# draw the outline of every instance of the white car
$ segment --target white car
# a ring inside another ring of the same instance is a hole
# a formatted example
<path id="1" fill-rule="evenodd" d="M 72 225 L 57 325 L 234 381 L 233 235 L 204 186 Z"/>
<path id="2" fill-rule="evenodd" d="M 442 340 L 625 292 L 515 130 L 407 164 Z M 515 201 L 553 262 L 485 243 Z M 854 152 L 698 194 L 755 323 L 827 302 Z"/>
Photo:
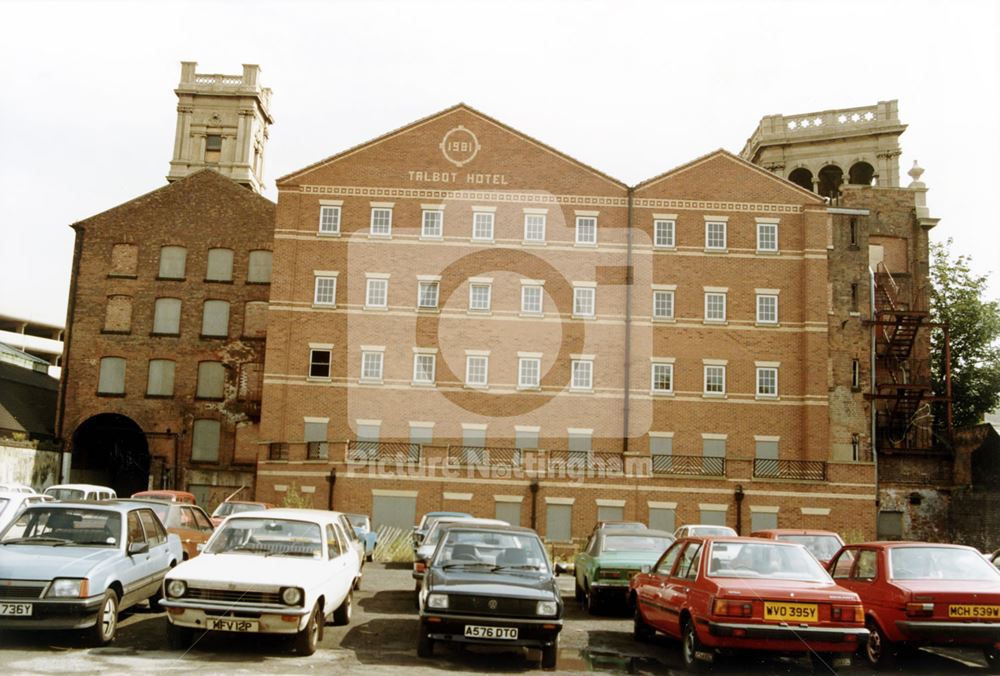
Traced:
<path id="1" fill-rule="evenodd" d="M 360 576 L 358 559 L 341 524 L 339 512 L 305 509 L 273 509 L 232 515 L 217 529 L 199 556 L 182 563 L 169 572 L 164 580 L 162 606 L 167 609 L 168 642 L 173 649 L 185 649 L 190 645 L 194 632 L 208 630 L 244 633 L 270 633 L 295 635 L 295 649 L 299 654 L 312 655 L 321 639 L 326 618 L 332 616 L 334 624 L 349 624 L 352 612 L 352 591 Z"/>
<path id="2" fill-rule="evenodd" d="M 16 483 L 0 483 L 0 492 L 17 492 L 29 494 L 35 494 L 38 492 L 32 487 L 24 484 Z"/>
<path id="3" fill-rule="evenodd" d="M 675 539 L 680 539 L 684 537 L 697 536 L 727 537 L 732 536 L 734 537 L 738 535 L 732 527 L 725 526 L 702 524 L 689 524 L 676 529 L 674 533 Z"/>
<path id="4" fill-rule="evenodd" d="M 117 497 L 116 493 L 112 488 L 104 486 L 89 484 L 58 484 L 50 486 L 45 489 L 44 494 L 52 497 L 57 500 L 68 501 L 92 501 L 116 499 Z"/>
<path id="5" fill-rule="evenodd" d="M 0 532 L 2 532 L 7 525 L 12 522 L 21 511 L 27 506 L 41 502 L 52 501 L 51 497 L 42 495 L 17 491 L 0 490 Z"/>

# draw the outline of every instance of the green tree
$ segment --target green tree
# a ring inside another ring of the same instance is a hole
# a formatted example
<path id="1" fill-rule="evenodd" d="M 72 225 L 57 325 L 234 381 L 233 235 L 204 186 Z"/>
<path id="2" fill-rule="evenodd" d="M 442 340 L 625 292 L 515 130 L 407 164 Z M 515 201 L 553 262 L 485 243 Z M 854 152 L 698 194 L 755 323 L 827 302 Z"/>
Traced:
<path id="1" fill-rule="evenodd" d="M 987 275 L 977 276 L 970 269 L 970 256 L 952 254 L 952 239 L 945 244 L 931 244 L 931 313 L 933 321 L 947 324 L 949 328 L 951 355 L 951 375 L 954 425 L 958 427 L 980 423 L 985 413 L 994 409 L 1000 401 L 1000 305 L 996 300 L 985 300 L 981 294 L 986 287 Z M 944 332 L 937 328 L 931 335 L 932 372 L 935 394 L 945 396 L 945 355 Z M 944 409 L 940 407 L 935 418 L 939 427 L 945 423 Z"/>

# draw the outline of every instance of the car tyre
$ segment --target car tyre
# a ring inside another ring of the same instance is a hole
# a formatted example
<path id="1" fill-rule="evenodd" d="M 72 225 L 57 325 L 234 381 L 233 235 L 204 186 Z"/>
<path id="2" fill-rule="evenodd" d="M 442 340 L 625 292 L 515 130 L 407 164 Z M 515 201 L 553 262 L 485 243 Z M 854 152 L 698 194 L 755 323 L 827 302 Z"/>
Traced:
<path id="1" fill-rule="evenodd" d="M 422 627 L 419 630 L 417 649 L 417 655 L 421 658 L 429 658 L 433 656 L 434 648 L 434 640 L 431 639 L 426 628 Z"/>
<path id="2" fill-rule="evenodd" d="M 984 649 L 984 656 L 987 666 L 987 671 L 990 673 L 1000 673 L 1000 649 L 996 646 L 989 646 Z"/>
<path id="3" fill-rule="evenodd" d="M 160 602 L 163 597 L 162 584 L 156 591 L 153 595 L 148 598 L 149 607 L 152 612 L 159 612 L 163 609 L 160 608 Z"/>
<path id="4" fill-rule="evenodd" d="M 359 575 L 355 579 L 352 588 L 355 591 L 361 591 L 362 585 L 363 573 L 359 572 Z"/>
<path id="5" fill-rule="evenodd" d="M 585 607 L 589 615 L 597 615 L 600 610 L 600 604 L 594 591 L 591 585 L 588 584 L 586 588 L 585 599 Z"/>
<path id="6" fill-rule="evenodd" d="M 585 591 L 580 585 L 578 580 L 576 580 L 574 585 L 575 589 L 575 600 L 581 603 L 585 600 Z"/>
<path id="7" fill-rule="evenodd" d="M 118 596 L 114 590 L 110 589 L 105 592 L 100 604 L 95 624 L 89 631 L 89 636 L 91 643 L 97 646 L 109 645 L 114 639 L 117 631 L 119 604 Z"/>
<path id="8" fill-rule="evenodd" d="M 637 641 L 645 643 L 652 641 L 655 636 L 655 629 L 648 625 L 641 614 L 638 602 L 633 605 L 635 605 L 633 623 L 633 638 Z"/>
<path id="9" fill-rule="evenodd" d="M 166 630 L 168 647 L 173 650 L 185 650 L 190 647 L 192 640 L 192 630 L 186 627 L 176 625 L 168 620 Z"/>
<path id="10" fill-rule="evenodd" d="M 873 668 L 882 669 L 890 667 L 894 661 L 895 655 L 895 648 L 890 640 L 886 638 L 884 633 L 875 621 L 869 620 L 866 624 L 869 631 L 869 636 L 864 648 L 865 656 L 868 662 Z"/>
<path id="11" fill-rule="evenodd" d="M 552 670 L 557 669 L 559 644 L 559 637 L 557 634 L 551 645 L 542 648 L 540 667 L 545 670 Z"/>
<path id="12" fill-rule="evenodd" d="M 696 657 L 697 653 L 703 651 L 704 649 L 697 636 L 693 620 L 690 618 L 684 622 L 682 629 L 682 657 L 685 668 L 689 671 L 701 671 L 704 667 L 704 663 Z"/>
<path id="13" fill-rule="evenodd" d="M 341 604 L 334 612 L 333 616 L 334 624 L 340 626 L 348 625 L 351 621 L 353 609 L 353 592 L 349 592 Z"/>
<path id="14" fill-rule="evenodd" d="M 296 634 L 294 647 L 297 654 L 308 656 L 315 653 L 321 636 L 322 628 L 322 622 L 320 622 L 320 613 L 319 606 L 315 605 L 311 613 L 309 619 L 305 627 Z"/>

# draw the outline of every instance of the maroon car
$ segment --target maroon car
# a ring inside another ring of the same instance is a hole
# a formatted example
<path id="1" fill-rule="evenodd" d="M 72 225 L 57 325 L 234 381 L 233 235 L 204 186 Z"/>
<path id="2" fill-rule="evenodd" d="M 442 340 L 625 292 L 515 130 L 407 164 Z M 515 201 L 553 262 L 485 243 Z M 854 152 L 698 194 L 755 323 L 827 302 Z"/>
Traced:
<path id="1" fill-rule="evenodd" d="M 650 572 L 635 575 L 630 582 L 630 600 L 634 605 L 634 635 L 637 640 L 649 640 L 657 631 L 682 641 L 683 662 L 689 668 L 696 668 L 700 661 L 713 661 L 715 653 L 752 651 L 786 655 L 809 656 L 827 668 L 849 664 L 851 655 L 867 640 L 862 604 L 857 594 L 837 585 L 819 563 L 802 545 L 758 538 L 722 537 L 692 537 L 679 540 L 668 548 Z"/>
<path id="2" fill-rule="evenodd" d="M 864 604 L 869 634 L 865 654 L 871 665 L 882 666 L 923 646 L 961 645 L 982 647 L 990 670 L 995 673 L 1000 671 L 1000 572 L 974 548 L 957 545 L 899 541 L 856 544 L 843 547 L 831 561 L 829 569 L 837 583 L 857 593 Z"/>

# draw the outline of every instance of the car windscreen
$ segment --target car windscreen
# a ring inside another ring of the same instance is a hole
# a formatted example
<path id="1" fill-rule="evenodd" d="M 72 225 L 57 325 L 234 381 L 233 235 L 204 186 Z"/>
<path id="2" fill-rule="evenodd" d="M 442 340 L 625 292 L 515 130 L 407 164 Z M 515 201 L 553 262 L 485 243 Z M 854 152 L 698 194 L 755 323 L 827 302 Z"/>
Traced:
<path id="1" fill-rule="evenodd" d="M 10 501 L 8 498 L 4 498 L 0 497 L 0 513 L 2 513 Z"/>
<path id="2" fill-rule="evenodd" d="M 238 553 L 268 556 L 295 556 L 309 558 L 320 558 L 322 554 L 322 540 L 320 526 L 314 523 L 284 519 L 248 518 L 231 519 L 217 530 L 204 551 L 213 554 Z"/>
<path id="3" fill-rule="evenodd" d="M 261 511 L 265 509 L 263 505 L 247 503 L 223 502 L 217 507 L 212 516 L 219 517 L 223 517 L 240 513 L 256 511 Z"/>
<path id="4" fill-rule="evenodd" d="M 45 491 L 45 495 L 49 495 L 58 500 L 70 501 L 73 500 L 81 500 L 86 498 L 85 491 L 80 489 L 64 488 L 50 488 Z"/>
<path id="5" fill-rule="evenodd" d="M 732 578 L 763 578 L 821 582 L 830 582 L 831 578 L 814 557 L 802 547 L 787 545 L 764 541 L 759 543 L 737 542 L 712 542 L 708 573 L 709 577 Z"/>
<path id="6" fill-rule="evenodd" d="M 116 511 L 75 508 L 71 509 L 39 506 L 26 509 L 0 536 L 0 544 L 22 544 L 64 546 L 88 546 L 113 547 L 118 545 L 121 534 L 121 515 Z"/>
<path id="7" fill-rule="evenodd" d="M 941 547 L 920 547 L 894 547 L 889 552 L 889 565 L 891 578 L 897 580 L 922 580 L 931 579 L 985 581 L 1000 581 L 1000 572 L 979 554 L 972 550 Z"/>
<path id="8" fill-rule="evenodd" d="M 368 517 L 361 515 L 347 515 L 347 517 L 353 527 L 357 528 L 361 528 L 367 531 L 370 529 Z"/>
<path id="9" fill-rule="evenodd" d="M 654 552 L 661 553 L 667 549 L 673 540 L 667 538 L 638 535 L 609 535 L 604 538 L 602 551 L 607 552 L 629 551 L 646 552 Z"/>
<path id="10" fill-rule="evenodd" d="M 778 536 L 778 540 L 786 542 L 790 542 L 803 545 L 818 559 L 822 561 L 829 561 L 840 548 L 843 544 L 836 536 L 830 535 L 783 534 Z"/>
<path id="11" fill-rule="evenodd" d="M 505 569 L 548 571 L 548 562 L 539 538 L 533 533 L 514 533 L 483 530 L 479 531 L 447 529 L 437 547 L 431 565 L 443 567 L 481 567 L 500 570 Z"/>

